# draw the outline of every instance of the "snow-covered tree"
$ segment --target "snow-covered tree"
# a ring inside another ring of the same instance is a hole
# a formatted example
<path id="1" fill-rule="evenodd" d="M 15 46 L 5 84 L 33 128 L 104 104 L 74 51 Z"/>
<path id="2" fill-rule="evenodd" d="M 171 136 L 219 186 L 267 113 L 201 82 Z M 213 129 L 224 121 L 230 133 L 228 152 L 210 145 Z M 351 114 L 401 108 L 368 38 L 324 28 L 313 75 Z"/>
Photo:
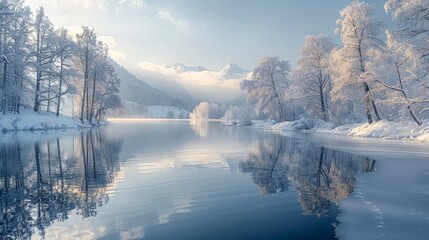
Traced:
<path id="1" fill-rule="evenodd" d="M 120 80 L 117 75 L 112 65 L 107 61 L 106 57 L 98 60 L 102 61 L 98 63 L 94 72 L 94 81 L 92 81 L 93 86 L 90 115 L 89 120 L 92 121 L 91 119 L 94 118 L 99 122 L 104 117 L 107 111 L 114 109 L 120 109 L 122 105 L 121 99 L 119 95 Z"/>
<path id="2" fill-rule="evenodd" d="M 362 109 L 362 106 L 356 105 L 359 100 L 363 98 L 363 107 L 368 123 L 372 123 L 374 114 L 376 121 L 381 119 L 371 92 L 371 83 L 365 78 L 366 74 L 365 63 L 368 60 L 367 51 L 372 48 L 376 48 L 382 45 L 383 41 L 379 38 L 383 25 L 381 21 L 375 17 L 375 9 L 373 5 L 364 2 L 354 1 L 340 12 L 341 17 L 337 21 L 338 27 L 337 32 L 341 37 L 343 46 L 335 51 L 331 56 L 331 64 L 333 72 L 333 100 L 340 101 L 349 109 L 351 105 L 354 112 L 356 109 Z"/>
<path id="3" fill-rule="evenodd" d="M 74 79 L 75 75 L 75 68 L 73 64 L 73 59 L 74 55 L 75 45 L 68 33 L 67 29 L 61 28 L 56 31 L 55 48 L 56 53 L 54 66 L 55 70 L 55 75 L 57 79 L 57 83 L 56 100 L 57 98 L 56 114 L 58 117 L 61 107 L 62 97 L 70 93 L 75 93 L 76 89 L 73 84 L 72 80 Z"/>
<path id="4" fill-rule="evenodd" d="M 368 63 L 368 71 L 370 78 L 373 78 L 375 82 L 379 83 L 386 91 L 386 97 L 383 102 L 392 110 L 398 104 L 400 108 L 400 113 L 406 113 L 419 125 L 423 124 L 420 115 L 420 111 L 424 105 L 429 99 L 419 91 L 419 83 L 409 71 L 412 66 L 413 51 L 408 45 L 395 41 L 388 33 L 388 42 L 387 46 L 380 49 L 374 49 L 369 51 L 369 55 L 372 59 Z"/>
<path id="5" fill-rule="evenodd" d="M 28 6 L 25 6 L 23 0 L 15 0 L 13 1 L 2 1 L 0 4 L 0 62 L 2 66 L 0 70 L 1 75 L 0 92 L 0 98 L 1 100 L 0 109 L 4 115 L 7 112 L 19 113 L 19 109 L 23 102 L 24 92 L 28 93 L 28 89 L 24 87 L 29 84 L 23 83 L 28 79 L 26 73 L 29 63 L 30 36 L 31 32 L 31 12 Z"/>
<path id="6" fill-rule="evenodd" d="M 298 79 L 298 84 L 302 90 L 302 93 L 306 103 L 306 107 L 307 111 L 311 111 L 312 114 L 321 118 L 326 121 L 329 119 L 328 112 L 328 106 L 329 92 L 331 89 L 331 78 L 328 69 L 328 64 L 330 52 L 331 52 L 335 45 L 331 38 L 321 34 L 316 36 L 307 36 L 305 39 L 304 44 L 300 51 L 297 68 L 294 72 L 294 76 Z"/>
<path id="7" fill-rule="evenodd" d="M 256 111 L 258 115 L 262 113 L 274 120 L 281 121 L 290 120 L 295 118 L 293 101 L 287 102 L 292 106 L 286 106 L 285 99 L 286 92 L 289 88 L 289 75 L 291 67 L 288 61 L 282 60 L 278 57 L 264 57 L 261 61 L 260 65 L 254 69 L 251 80 L 245 80 L 241 82 L 241 88 L 246 93 L 248 100 L 256 102 Z M 290 114 L 289 115 L 287 109 L 292 109 Z"/>
<path id="8" fill-rule="evenodd" d="M 206 121 L 210 119 L 219 119 L 223 117 L 221 116 L 224 116 L 225 111 L 224 107 L 219 105 L 215 103 L 201 102 L 193 111 L 190 115 L 191 121 L 192 122 Z"/>
<path id="9" fill-rule="evenodd" d="M 246 125 L 250 125 L 251 121 L 254 116 L 254 111 L 253 107 L 249 105 L 241 106 L 234 106 L 230 105 L 226 110 L 224 115 L 221 120 L 223 124 L 230 125 L 242 125 L 240 126 Z"/>
<path id="10" fill-rule="evenodd" d="M 84 26 L 83 33 L 77 36 L 77 43 L 74 42 L 68 34 L 66 29 L 62 28 L 56 30 L 41 6 L 34 16 L 29 7 L 25 5 L 24 0 L 0 0 L 0 111 L 4 114 L 9 112 L 19 113 L 20 107 L 32 108 L 36 113 L 45 106 L 47 111 L 51 111 L 52 107 L 56 105 L 56 114 L 59 115 L 62 99 L 66 95 L 74 94 L 81 90 L 81 118 L 83 122 L 83 111 L 87 110 L 85 116 L 89 121 L 96 113 L 95 108 L 102 112 L 114 107 L 120 107 L 121 105 L 118 93 L 119 89 L 119 80 L 111 66 L 106 68 L 107 48 L 103 43 L 98 42 L 94 31 Z M 75 80 L 80 78 L 79 71 L 82 75 L 84 80 L 82 84 Z"/>
<path id="11" fill-rule="evenodd" d="M 40 7 L 36 14 L 34 25 L 34 35 L 35 48 L 32 54 L 35 58 L 34 62 L 36 86 L 35 87 L 35 92 L 34 111 L 37 112 L 39 111 L 42 101 L 47 101 L 47 111 L 50 111 L 50 103 L 53 98 L 51 98 L 52 92 L 51 86 L 52 82 L 53 65 L 54 61 L 55 47 L 55 43 L 54 36 L 55 36 L 53 24 L 50 21 L 46 15 L 43 7 Z M 44 90 L 43 86 L 44 82 L 46 85 Z"/>
<path id="12" fill-rule="evenodd" d="M 82 33 L 77 35 L 77 45 L 78 51 L 76 59 L 76 63 L 81 71 L 83 77 L 83 81 L 81 87 L 81 92 L 80 115 L 80 119 L 83 123 L 84 119 L 85 108 L 86 110 L 86 117 L 90 116 L 89 115 L 89 87 L 91 75 L 96 59 L 97 37 L 94 30 L 87 27 L 82 27 Z"/>
<path id="13" fill-rule="evenodd" d="M 409 70 L 415 80 L 420 82 L 420 94 L 428 94 L 429 88 L 429 9 L 429 0 L 415 0 L 411 1 L 395 0 L 388 0 L 385 6 L 385 10 L 391 13 L 396 26 L 396 29 L 390 32 L 391 36 L 398 41 L 406 43 L 411 46 L 413 51 L 409 54 L 412 65 Z M 428 111 L 429 109 L 427 104 L 422 111 Z"/>

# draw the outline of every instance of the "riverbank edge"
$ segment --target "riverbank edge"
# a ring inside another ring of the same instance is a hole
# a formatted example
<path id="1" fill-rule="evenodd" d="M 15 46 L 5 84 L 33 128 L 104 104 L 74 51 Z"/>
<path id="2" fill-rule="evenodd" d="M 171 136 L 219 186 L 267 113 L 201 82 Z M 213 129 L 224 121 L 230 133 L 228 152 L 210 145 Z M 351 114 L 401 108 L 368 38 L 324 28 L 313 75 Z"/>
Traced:
<path id="1" fill-rule="evenodd" d="M 90 123 L 85 120 L 83 124 L 80 119 L 68 116 L 61 114 L 57 117 L 54 113 L 46 112 L 39 112 L 37 113 L 30 110 L 24 109 L 18 114 L 8 114 L 4 115 L 0 114 L 0 131 L 4 134 L 15 132 L 19 132 L 23 131 L 25 132 L 44 131 L 51 130 L 74 129 L 83 129 L 96 127 L 106 125 L 108 122 L 96 123 Z"/>
<path id="2" fill-rule="evenodd" d="M 421 142 L 429 142 L 429 122 L 426 122 L 420 126 L 412 122 L 406 123 L 401 123 L 384 120 L 378 121 L 371 124 L 365 123 L 360 123 L 337 125 L 331 122 L 326 122 L 322 120 L 314 120 L 304 119 L 301 120 L 285 122 L 261 121 L 253 121 L 251 128 L 262 129 L 268 131 L 280 132 L 285 131 L 297 131 L 305 133 L 314 133 L 329 134 L 368 138 L 374 138 L 394 140 L 412 141 Z"/>

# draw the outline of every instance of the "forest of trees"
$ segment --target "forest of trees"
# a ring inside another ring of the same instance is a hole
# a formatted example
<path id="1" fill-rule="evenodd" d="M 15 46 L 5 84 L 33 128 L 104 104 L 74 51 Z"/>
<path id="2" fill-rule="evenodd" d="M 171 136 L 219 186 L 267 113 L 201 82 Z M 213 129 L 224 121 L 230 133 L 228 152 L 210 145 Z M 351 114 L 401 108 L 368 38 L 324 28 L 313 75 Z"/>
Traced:
<path id="1" fill-rule="evenodd" d="M 55 113 L 58 117 L 62 108 L 62 103 L 68 102 L 74 114 L 78 115 L 82 122 L 86 121 L 90 123 L 101 120 L 108 110 L 120 108 L 122 104 L 119 95 L 119 80 L 112 65 L 108 61 L 108 49 L 107 45 L 98 40 L 94 30 L 87 27 L 82 27 L 82 32 L 72 37 L 65 28 L 55 28 L 41 6 L 34 14 L 23 0 L 1 0 L 0 5 L 0 110 L 3 114 L 19 114 L 21 108 L 32 109 L 36 112 L 45 111 Z"/>
<path id="2" fill-rule="evenodd" d="M 429 117 L 429 2 L 425 0 L 402 1 L 398 0 L 388 0 L 385 6 L 386 12 L 392 15 L 395 29 L 386 29 L 384 23 L 377 18 L 374 5 L 359 1 L 354 1 L 340 12 L 336 32 L 341 37 L 341 44 L 337 45 L 332 39 L 324 35 L 307 36 L 300 51 L 297 65 L 293 70 L 288 62 L 277 57 L 265 57 L 254 71 L 250 80 L 243 81 L 241 86 L 249 101 L 255 105 L 255 110 L 258 115 L 262 114 L 270 119 L 278 121 L 290 121 L 305 117 L 311 117 L 340 123 L 361 121 L 365 120 L 369 123 L 383 119 L 394 121 L 403 120 L 410 120 L 419 125 Z"/>
<path id="3" fill-rule="evenodd" d="M 248 123 L 250 118 L 267 119 L 279 122 L 299 120 L 304 118 L 319 119 L 340 124 L 366 121 L 370 123 L 381 120 L 413 122 L 419 126 L 429 119 L 429 2 L 425 0 L 402 1 L 398 0 L 388 0 L 384 7 L 386 12 L 392 16 L 394 29 L 387 29 L 382 21 L 377 18 L 375 5 L 355 0 L 341 11 L 336 30 L 342 43 L 338 44 L 329 37 L 323 34 L 307 36 L 300 50 L 296 66 L 292 67 L 289 61 L 276 57 L 264 57 L 251 74 L 250 79 L 241 81 L 241 88 L 245 94 L 249 105 L 253 105 L 254 111 L 238 111 L 231 106 L 224 117 L 226 124 L 244 121 Z M 211 116 L 211 104 L 202 104 L 194 110 L 193 116 Z"/>

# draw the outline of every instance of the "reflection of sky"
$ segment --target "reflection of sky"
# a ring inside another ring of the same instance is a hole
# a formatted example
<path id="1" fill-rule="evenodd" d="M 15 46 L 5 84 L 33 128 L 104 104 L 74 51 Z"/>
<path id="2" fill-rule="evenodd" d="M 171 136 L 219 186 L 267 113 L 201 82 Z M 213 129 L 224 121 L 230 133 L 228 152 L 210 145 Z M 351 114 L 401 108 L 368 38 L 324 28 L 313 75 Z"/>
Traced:
<path id="1" fill-rule="evenodd" d="M 156 172 L 165 170 L 170 169 L 178 169 L 184 167 L 190 166 L 197 167 L 218 167 L 229 168 L 228 164 L 225 160 L 221 153 L 215 149 L 205 148 L 201 148 L 193 147 L 195 148 L 182 149 L 181 151 L 168 153 L 167 155 L 163 155 L 157 158 L 154 158 L 148 161 L 149 160 L 142 161 L 138 167 L 141 173 L 152 172 Z"/>
<path id="2" fill-rule="evenodd" d="M 158 218 L 160 224 L 164 224 L 169 222 L 170 221 L 170 217 L 175 214 L 186 213 L 190 212 L 192 207 L 190 199 L 185 198 L 176 201 L 174 207 L 170 209 L 169 209 L 164 213 L 161 214 Z"/>
<path id="3" fill-rule="evenodd" d="M 120 153 L 122 164 L 120 172 L 116 173 L 114 182 L 105 190 L 109 195 L 109 203 L 97 209 L 98 215 L 94 218 L 88 218 L 84 220 L 79 216 L 71 215 L 70 219 L 62 223 L 55 223 L 45 231 L 50 236 L 57 236 L 61 238 L 65 236 L 71 236 L 87 239 L 102 237 L 113 239 L 137 239 L 145 237 L 152 226 L 169 224 L 173 220 L 191 212 L 195 206 L 196 197 L 208 191 L 207 188 L 213 187 L 211 182 L 232 169 L 238 170 L 237 164 L 239 160 L 243 159 L 254 145 L 251 141 L 237 141 L 237 139 L 248 139 L 248 130 L 236 132 L 229 128 L 222 128 L 223 130 L 215 134 L 210 124 L 193 129 L 187 122 L 177 123 L 160 124 L 154 123 L 137 123 L 130 126 L 116 128 L 112 126 L 107 129 L 106 134 L 107 138 L 125 137 L 124 144 Z M 200 174 L 208 169 L 213 169 L 212 176 Z M 189 182 L 191 178 L 200 179 L 193 183 Z M 202 181 L 205 187 L 201 188 Z M 207 134 L 201 135 L 201 131 Z"/>

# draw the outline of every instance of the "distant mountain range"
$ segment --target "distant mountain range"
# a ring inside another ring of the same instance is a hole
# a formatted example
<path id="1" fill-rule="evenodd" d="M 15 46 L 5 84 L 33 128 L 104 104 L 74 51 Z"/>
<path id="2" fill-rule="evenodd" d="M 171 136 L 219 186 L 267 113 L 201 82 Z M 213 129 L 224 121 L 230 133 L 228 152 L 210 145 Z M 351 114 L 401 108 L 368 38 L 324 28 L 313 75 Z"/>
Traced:
<path id="1" fill-rule="evenodd" d="M 222 70 L 218 72 L 214 71 L 202 66 L 187 66 L 181 63 L 175 63 L 175 64 L 164 66 L 167 68 L 175 71 L 179 73 L 181 73 L 188 72 L 186 73 L 195 72 L 201 72 L 208 71 L 206 72 L 218 73 L 222 78 L 227 79 L 238 79 L 242 78 L 251 72 L 243 68 L 236 64 L 232 63 L 227 64 Z"/>
<path id="2" fill-rule="evenodd" d="M 201 81 L 207 80 L 203 76 L 214 76 L 220 83 L 227 81 L 238 82 L 249 76 L 249 71 L 233 63 L 229 63 L 221 71 L 214 71 L 202 66 L 187 66 L 180 63 L 164 66 L 168 71 L 172 70 L 172 77 L 159 74 L 155 74 L 139 73 L 139 77 L 131 73 L 126 69 L 110 58 L 110 61 L 114 67 L 118 76 L 121 80 L 120 89 L 120 93 L 124 106 L 126 116 L 130 116 L 149 117 L 154 114 L 150 112 L 151 106 L 158 106 L 175 107 L 192 113 L 193 108 L 202 101 L 214 101 L 221 102 L 220 98 L 216 98 L 216 94 L 226 94 L 231 97 L 223 98 L 226 101 L 236 101 L 243 98 L 239 90 L 221 89 L 217 89 L 214 87 L 194 87 L 180 84 L 177 78 L 194 74 L 201 76 Z"/>
<path id="3" fill-rule="evenodd" d="M 175 64 L 165 66 L 168 68 L 174 70 L 178 72 L 197 72 L 210 71 L 210 70 L 202 66 L 187 66 L 183 64 L 179 63 L 175 63 Z"/>
<path id="4" fill-rule="evenodd" d="M 199 101 L 187 93 L 185 89 L 173 81 L 176 84 L 180 86 L 183 90 L 182 94 L 176 95 L 167 93 L 151 86 L 143 80 L 138 78 L 122 66 L 111 59 L 111 62 L 115 69 L 118 76 L 121 80 L 120 89 L 120 93 L 125 110 L 125 114 L 128 116 L 139 116 L 143 117 L 147 116 L 149 107 L 152 106 L 170 106 L 180 108 L 190 112 L 199 102 Z"/>

